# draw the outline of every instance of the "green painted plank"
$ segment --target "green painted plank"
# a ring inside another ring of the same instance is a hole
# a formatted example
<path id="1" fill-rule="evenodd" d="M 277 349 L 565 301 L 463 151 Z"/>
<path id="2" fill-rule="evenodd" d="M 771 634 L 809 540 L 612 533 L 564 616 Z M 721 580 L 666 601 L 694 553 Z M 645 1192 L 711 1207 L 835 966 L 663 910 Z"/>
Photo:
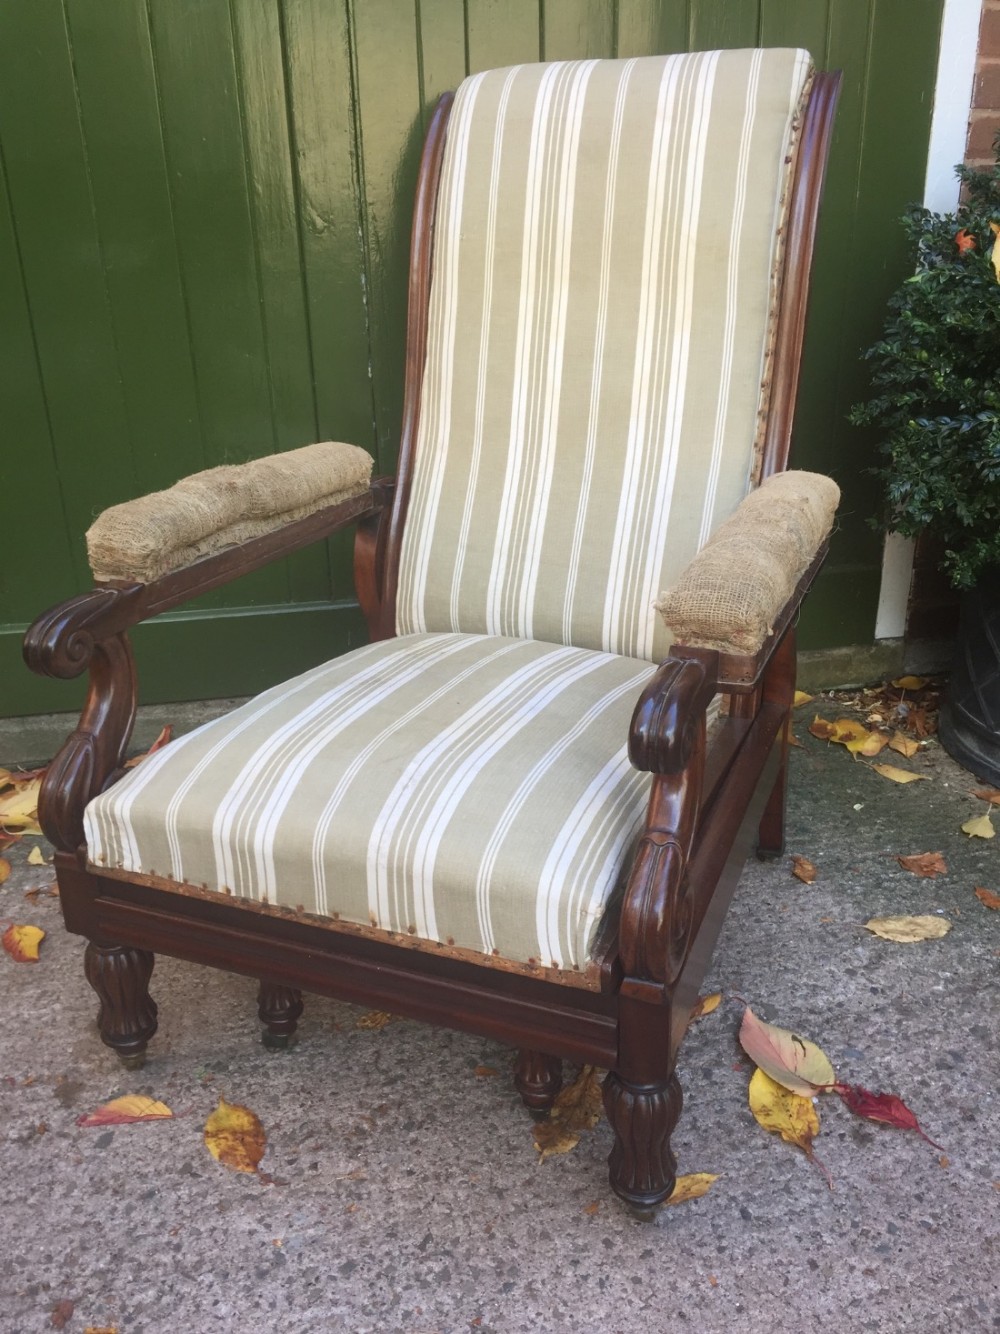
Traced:
<path id="1" fill-rule="evenodd" d="M 376 463 L 382 472 L 394 469 L 401 426 L 410 235 L 413 201 L 423 137 L 419 60 L 412 29 L 392 18 L 399 13 L 399 0 L 351 0 L 355 57 L 359 152 L 365 216 L 366 274 L 369 305 L 371 361 L 377 435 Z"/>
<path id="2" fill-rule="evenodd" d="M 79 124 L 71 60 L 61 6 L 25 0 L 9 0 L 0 7 L 0 129 L 14 221 L 59 474 L 62 503 L 60 519 L 67 527 L 80 586 L 86 581 L 82 536 L 110 489 L 117 500 L 136 488 L 116 343 Z M 13 536 L 33 546 L 39 533 L 19 528 Z M 74 589 L 53 589 L 47 602 Z"/>
<path id="3" fill-rule="evenodd" d="M 281 604 L 202 614 L 186 611 L 159 617 L 136 628 L 133 639 L 138 669 L 140 703 L 253 694 L 368 641 L 362 616 L 352 605 Z M 81 681 L 61 682 L 32 675 L 20 658 L 24 626 L 0 626 L 0 679 L 4 693 L 0 706 L 5 717 L 79 708 L 85 689 Z"/>
<path id="4" fill-rule="evenodd" d="M 289 87 L 281 15 L 279 7 L 230 2 L 235 40 L 237 82 L 267 362 L 275 448 L 295 448 L 320 438 L 306 290 L 304 255 L 298 217 L 298 185 L 292 151 L 293 135 L 288 103 Z M 294 602 L 311 601 L 330 595 L 329 548 L 319 544 L 295 555 L 286 564 L 289 595 Z"/>
<path id="5" fill-rule="evenodd" d="M 810 0 L 804 5 L 801 0 L 761 0 L 760 46 L 798 46 L 810 52 L 819 68 L 827 68 L 827 54 L 829 17 L 829 0 Z"/>
<path id="6" fill-rule="evenodd" d="M 468 58 L 470 72 L 522 63 L 537 62 L 540 58 L 540 23 L 539 0 L 469 0 L 466 11 Z"/>
<path id="7" fill-rule="evenodd" d="M 692 0 L 689 18 L 688 48 L 693 51 L 753 47 L 759 45 L 760 0 Z"/>
<path id="8" fill-rule="evenodd" d="M 681 52 L 688 50 L 689 30 L 689 0 L 617 0 L 617 55 L 621 57 L 640 56 L 650 54 Z"/>
<path id="9" fill-rule="evenodd" d="M 464 9 L 457 5 L 442 5 L 434 0 L 415 0 L 416 37 L 420 69 L 421 92 L 424 126 L 435 102 L 442 93 L 454 90 L 467 75 Z"/>
<path id="10" fill-rule="evenodd" d="M 323 0 L 283 0 L 285 57 L 292 113 L 301 238 L 314 365 L 319 437 L 346 440 L 374 450 L 375 441 L 364 274 L 364 254 L 355 130 L 351 100 L 352 66 L 346 9 Z"/>
<path id="11" fill-rule="evenodd" d="M 60 485 L 46 405 L 14 231 L 3 163 L 0 155 L 0 319 L 0 401 L 3 405 L 4 474 L 4 550 L 0 580 L 0 621 L 26 620 L 56 598 L 59 590 L 73 590 L 77 580 L 73 551 L 63 511 Z"/>
<path id="12" fill-rule="evenodd" d="M 94 6 L 87 0 L 66 0 L 66 14 L 110 310 L 114 327 L 137 486 L 143 491 L 169 486 L 181 476 L 204 466 L 196 387 L 189 343 L 186 304 L 180 279 L 144 0 L 124 0 L 112 7 Z M 112 486 L 103 498 L 105 503 L 128 497 Z"/>
<path id="13" fill-rule="evenodd" d="M 615 53 L 615 23 L 614 6 L 606 0 L 541 0 L 542 46 L 543 59 L 558 60 L 610 57 Z"/>

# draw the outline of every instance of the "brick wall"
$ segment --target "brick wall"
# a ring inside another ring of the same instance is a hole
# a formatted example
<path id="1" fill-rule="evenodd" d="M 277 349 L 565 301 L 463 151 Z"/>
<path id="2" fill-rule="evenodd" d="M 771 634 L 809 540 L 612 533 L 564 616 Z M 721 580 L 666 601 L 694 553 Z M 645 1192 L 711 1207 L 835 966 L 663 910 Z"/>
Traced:
<path id="1" fill-rule="evenodd" d="M 1000 0 L 984 0 L 980 27 L 979 46 L 965 159 L 968 164 L 978 167 L 992 166 L 994 159 L 993 142 L 1000 125 Z"/>

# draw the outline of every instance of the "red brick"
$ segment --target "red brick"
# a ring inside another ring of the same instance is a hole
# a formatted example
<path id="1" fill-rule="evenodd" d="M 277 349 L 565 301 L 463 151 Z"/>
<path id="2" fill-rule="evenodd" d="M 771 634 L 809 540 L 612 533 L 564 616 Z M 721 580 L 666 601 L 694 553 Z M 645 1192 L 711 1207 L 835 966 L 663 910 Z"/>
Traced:
<path id="1" fill-rule="evenodd" d="M 972 159 L 985 159 L 993 162 L 993 143 L 1000 125 L 1000 112 L 992 111 L 978 111 L 973 113 L 970 123 L 965 156 L 967 160 Z"/>
<path id="2" fill-rule="evenodd" d="M 991 59 L 1000 57 L 1000 7 L 984 6 L 981 20 L 979 44 L 979 52 L 980 58 Z"/>
<path id="3" fill-rule="evenodd" d="M 980 61 L 975 78 L 973 108 L 995 110 L 1000 116 L 1000 60 L 994 61 Z"/>

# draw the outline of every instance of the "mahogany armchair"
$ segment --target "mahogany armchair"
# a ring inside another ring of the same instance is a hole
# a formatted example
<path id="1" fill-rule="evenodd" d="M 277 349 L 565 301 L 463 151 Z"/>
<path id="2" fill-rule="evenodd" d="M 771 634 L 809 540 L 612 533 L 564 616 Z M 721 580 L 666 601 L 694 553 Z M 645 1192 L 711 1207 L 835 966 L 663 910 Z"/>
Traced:
<path id="1" fill-rule="evenodd" d="M 781 568 L 787 587 L 735 631 L 690 607 L 681 643 L 652 608 L 659 589 L 699 582 L 696 552 L 713 550 L 743 595 L 754 590 L 719 528 L 752 486 L 786 468 L 821 185 L 839 76 L 813 73 L 806 53 L 779 49 L 527 66 L 475 75 L 437 105 L 424 148 L 413 227 L 404 422 L 396 478 L 358 475 L 246 528 L 239 508 L 214 530 L 194 524 L 154 570 L 137 549 L 150 514 L 174 514 L 172 491 L 123 508 L 117 564 L 98 554 L 108 515 L 91 532 L 98 586 L 39 617 L 25 639 L 28 666 L 55 678 L 91 674 L 83 716 L 44 778 L 39 819 L 53 843 L 66 928 L 86 936 L 85 973 L 100 999 L 100 1035 L 128 1066 L 140 1065 L 157 1019 L 148 987 L 157 951 L 257 977 L 265 1043 L 287 1044 L 309 991 L 492 1037 L 518 1049 L 515 1083 L 530 1110 L 544 1116 L 560 1088 L 562 1059 L 606 1067 L 605 1104 L 614 1135 L 611 1187 L 639 1216 L 649 1216 L 674 1189 L 670 1136 L 681 1109 L 676 1056 L 733 889 L 749 851 L 781 851 L 796 610 L 824 555 L 822 533 Z M 372 643 L 286 683 L 124 770 L 137 696 L 128 628 L 349 524 L 356 525 L 355 582 Z M 716 696 L 723 704 L 708 746 L 706 717 Z M 322 447 L 350 466 L 351 447 Z"/>

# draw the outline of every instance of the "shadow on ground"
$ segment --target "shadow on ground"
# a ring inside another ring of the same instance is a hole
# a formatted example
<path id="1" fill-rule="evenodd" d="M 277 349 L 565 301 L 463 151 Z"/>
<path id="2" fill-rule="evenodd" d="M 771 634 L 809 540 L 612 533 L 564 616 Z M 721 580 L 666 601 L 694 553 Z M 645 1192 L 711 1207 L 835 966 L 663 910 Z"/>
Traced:
<path id="1" fill-rule="evenodd" d="M 977 884 L 1000 892 L 998 843 L 966 838 L 959 825 L 986 808 L 967 794 L 977 784 L 934 745 L 910 764 L 932 780 L 898 787 L 804 731 L 804 748 L 793 753 L 788 850 L 808 856 L 820 870 L 811 887 L 791 877 L 788 859 L 746 868 L 705 989 L 725 991 L 724 1005 L 692 1026 L 681 1057 L 685 1109 L 675 1140 L 681 1171 L 722 1173 L 706 1198 L 665 1210 L 653 1225 L 635 1223 L 607 1192 L 605 1162 L 611 1135 L 603 1123 L 570 1154 L 537 1164 L 529 1121 L 508 1080 L 512 1054 L 492 1043 L 399 1020 L 380 1030 L 358 1029 L 358 1009 L 308 996 L 298 1047 L 270 1054 L 257 1043 L 254 983 L 163 958 L 152 978 L 161 1020 L 146 1069 L 129 1075 L 98 1042 L 79 940 L 63 931 L 56 898 L 23 896 L 52 872 L 26 864 L 28 838 L 7 852 L 15 872 L 0 890 L 0 915 L 46 929 L 41 962 L 25 966 L 0 955 L 0 1105 L 2 1109 L 0 1330 L 45 1331 L 58 1301 L 75 1304 L 66 1330 L 307 1332 L 598 1331 L 899 1331 L 988 1330 L 998 1327 L 1000 1189 L 997 1034 L 1000 919 L 973 896 Z M 821 1100 L 818 1151 L 835 1181 L 833 1192 L 800 1152 L 757 1127 L 746 1106 L 749 1069 L 735 1039 L 742 1007 L 731 994 L 744 996 L 763 1017 L 800 1031 L 823 1045 L 841 1079 L 901 1094 L 943 1153 L 916 1136 L 857 1120 L 833 1096 Z M 219 1094 L 254 1108 L 267 1129 L 270 1185 L 223 1169 L 204 1150 L 201 1129 Z M 76 1127 L 77 1115 L 127 1091 L 165 1099 L 176 1120 L 99 1130 Z M 945 939 L 906 946 L 876 939 L 861 926 L 872 915 L 943 912 L 953 924 Z M 921 880 L 899 868 L 894 855 L 941 850 L 950 866 L 947 877 Z"/>

